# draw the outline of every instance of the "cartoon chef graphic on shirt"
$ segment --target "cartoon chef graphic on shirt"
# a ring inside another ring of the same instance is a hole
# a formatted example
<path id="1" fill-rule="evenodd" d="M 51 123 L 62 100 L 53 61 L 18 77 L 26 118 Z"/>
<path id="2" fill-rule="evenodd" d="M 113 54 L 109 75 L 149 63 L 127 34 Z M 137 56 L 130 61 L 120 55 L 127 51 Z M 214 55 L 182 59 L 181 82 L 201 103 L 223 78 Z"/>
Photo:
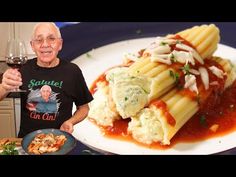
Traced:
<path id="1" fill-rule="evenodd" d="M 27 102 L 27 107 L 30 111 L 34 111 L 37 113 L 56 113 L 58 112 L 58 108 L 60 103 L 57 102 L 56 96 L 57 94 L 53 92 L 50 86 L 48 85 L 44 85 L 39 89 L 35 90 L 31 90 L 31 92 L 28 97 Z"/>

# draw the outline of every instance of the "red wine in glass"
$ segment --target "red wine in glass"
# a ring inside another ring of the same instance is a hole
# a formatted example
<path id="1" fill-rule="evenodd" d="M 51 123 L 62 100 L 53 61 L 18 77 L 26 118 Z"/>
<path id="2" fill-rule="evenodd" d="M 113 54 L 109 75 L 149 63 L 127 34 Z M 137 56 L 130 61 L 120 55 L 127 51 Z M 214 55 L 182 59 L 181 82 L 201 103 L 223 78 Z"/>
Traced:
<path id="1" fill-rule="evenodd" d="M 20 69 L 22 66 L 22 65 L 26 63 L 27 59 L 26 55 L 25 57 L 17 57 L 7 58 L 7 61 L 6 62 L 9 67 L 16 69 Z"/>
<path id="2" fill-rule="evenodd" d="M 19 39 L 10 39 L 7 44 L 7 47 L 5 56 L 6 60 L 6 64 L 12 68 L 16 69 L 20 69 L 22 65 L 26 63 L 27 59 L 27 54 L 26 47 L 24 43 L 24 42 Z M 15 89 L 11 91 L 13 92 L 25 92 L 25 90 L 22 90 L 18 88 L 19 89 Z"/>

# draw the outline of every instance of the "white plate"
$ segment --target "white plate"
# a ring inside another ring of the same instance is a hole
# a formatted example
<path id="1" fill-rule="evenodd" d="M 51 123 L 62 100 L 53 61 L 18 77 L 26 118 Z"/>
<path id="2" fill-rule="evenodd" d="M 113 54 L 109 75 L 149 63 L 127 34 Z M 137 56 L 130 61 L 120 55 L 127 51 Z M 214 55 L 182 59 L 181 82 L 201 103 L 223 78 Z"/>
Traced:
<path id="1" fill-rule="evenodd" d="M 165 150 L 152 149 L 145 147 L 139 146 L 131 142 L 118 140 L 104 137 L 101 133 L 99 128 L 88 120 L 87 119 L 82 122 L 76 125 L 73 134 L 77 139 L 85 144 L 98 149 L 109 152 L 119 154 L 158 154 L 162 155 L 167 154 L 211 154 L 224 151 L 232 148 L 236 146 L 236 132 L 227 135 L 222 137 L 214 138 L 194 143 L 179 143 L 169 149 Z M 152 41 L 153 43 L 154 38 L 143 38 L 139 39 L 136 39 L 118 42 L 107 45 L 93 50 L 76 58 L 73 62 L 79 65 L 84 75 L 86 81 L 89 87 L 97 77 L 107 69 L 111 67 L 122 63 L 122 58 L 124 53 L 131 52 L 136 52 L 143 48 L 146 48 Z M 231 61 L 236 62 L 236 49 L 219 43 L 218 49 L 214 55 L 219 56 L 230 59 Z"/>

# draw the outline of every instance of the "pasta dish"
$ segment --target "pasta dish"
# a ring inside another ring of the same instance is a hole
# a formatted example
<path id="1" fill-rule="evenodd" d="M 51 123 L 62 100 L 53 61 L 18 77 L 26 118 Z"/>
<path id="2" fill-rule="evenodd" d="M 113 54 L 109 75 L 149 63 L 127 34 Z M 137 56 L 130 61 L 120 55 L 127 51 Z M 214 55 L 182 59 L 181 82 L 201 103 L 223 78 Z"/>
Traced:
<path id="1" fill-rule="evenodd" d="M 52 152 L 58 151 L 64 144 L 67 139 L 65 136 L 66 135 L 55 135 L 51 133 L 46 134 L 42 133 L 38 134 L 37 134 L 29 145 L 28 148 L 28 152 L 31 153 L 39 155 L 40 154 Z"/>
<path id="2" fill-rule="evenodd" d="M 112 131 L 123 136 L 130 136 L 136 141 L 145 145 L 149 145 L 157 143 L 161 145 L 170 145 L 173 138 L 190 119 L 197 115 L 199 122 L 195 123 L 202 126 L 213 134 L 218 132 L 221 128 L 221 124 L 209 121 L 208 116 L 209 114 L 221 100 L 221 96 L 229 89 L 233 87 L 236 76 L 235 67 L 230 60 L 215 56 L 214 53 L 220 40 L 220 31 L 214 24 L 198 26 L 173 34 L 162 37 L 157 37 L 155 41 L 145 48 L 134 54 L 129 53 L 124 56 L 123 62 L 120 66 L 116 66 L 109 68 L 101 74 L 91 87 L 94 99 L 89 105 L 90 109 L 88 117 L 104 130 Z"/>

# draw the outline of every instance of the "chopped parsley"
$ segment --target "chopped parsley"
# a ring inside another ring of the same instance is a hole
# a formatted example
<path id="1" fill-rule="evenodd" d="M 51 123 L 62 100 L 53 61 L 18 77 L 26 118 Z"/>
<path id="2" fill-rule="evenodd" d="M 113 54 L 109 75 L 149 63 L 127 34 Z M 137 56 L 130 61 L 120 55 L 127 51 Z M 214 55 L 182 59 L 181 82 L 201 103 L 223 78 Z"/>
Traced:
<path id="1" fill-rule="evenodd" d="M 11 143 L 4 145 L 3 146 L 3 152 L 0 153 L 0 155 L 19 155 L 19 153 L 17 149 L 16 148 L 16 142 L 11 142 Z"/>
<path id="2" fill-rule="evenodd" d="M 171 53 L 170 59 L 172 63 L 177 62 L 177 61 L 173 53 Z"/>
<path id="3" fill-rule="evenodd" d="M 185 75 L 189 75 L 190 73 L 189 69 L 190 71 L 190 66 L 191 65 L 187 64 L 185 65 L 179 69 L 183 70 L 183 71 Z"/>
<path id="4" fill-rule="evenodd" d="M 92 58 L 92 55 L 88 53 L 86 53 L 87 58 Z"/>
<path id="5" fill-rule="evenodd" d="M 206 117 L 203 115 L 200 117 L 200 123 L 203 127 L 207 127 Z"/>
<path id="6" fill-rule="evenodd" d="M 147 94 L 151 93 L 143 88 L 141 89 Z"/>
<path id="7" fill-rule="evenodd" d="M 170 75 L 175 81 L 177 84 L 179 81 L 179 79 L 180 77 L 178 73 L 174 73 L 171 69 L 170 71 Z"/>
<path id="8" fill-rule="evenodd" d="M 128 99 L 128 97 L 125 97 L 125 101 L 129 100 Z"/>
<path id="9" fill-rule="evenodd" d="M 182 44 L 182 43 L 179 39 L 178 41 L 177 39 L 176 44 Z"/>
<path id="10" fill-rule="evenodd" d="M 162 41 L 162 42 L 159 44 L 163 46 L 169 44 L 167 43 Z"/>

